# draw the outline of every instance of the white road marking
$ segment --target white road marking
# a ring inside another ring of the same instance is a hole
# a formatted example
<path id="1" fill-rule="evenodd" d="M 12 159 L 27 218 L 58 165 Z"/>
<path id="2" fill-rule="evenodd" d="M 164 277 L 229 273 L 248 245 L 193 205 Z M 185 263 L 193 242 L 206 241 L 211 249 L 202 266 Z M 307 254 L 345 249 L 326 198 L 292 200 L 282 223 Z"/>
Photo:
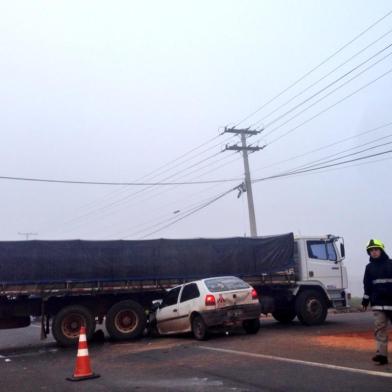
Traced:
<path id="1" fill-rule="evenodd" d="M 31 325 L 32 327 L 41 328 L 41 326 L 40 325 L 32 324 Z"/>
<path id="2" fill-rule="evenodd" d="M 300 364 L 308 366 L 324 368 L 329 369 L 349 372 L 362 374 L 383 377 L 392 378 L 392 373 L 383 372 L 377 371 L 371 371 L 363 369 L 359 369 L 347 367 L 328 364 L 306 361 L 275 356 L 253 353 L 233 350 L 227 349 L 216 348 L 205 346 L 196 346 L 201 349 L 232 354 L 258 358 L 271 360 L 289 363 Z"/>

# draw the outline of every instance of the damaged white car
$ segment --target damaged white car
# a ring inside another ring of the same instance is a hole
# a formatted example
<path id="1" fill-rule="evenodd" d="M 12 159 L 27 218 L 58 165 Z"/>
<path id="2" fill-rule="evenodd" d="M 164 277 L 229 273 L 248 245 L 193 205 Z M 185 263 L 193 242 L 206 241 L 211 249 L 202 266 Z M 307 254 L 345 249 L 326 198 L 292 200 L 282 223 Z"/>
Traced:
<path id="1" fill-rule="evenodd" d="M 168 291 L 162 300 L 154 301 L 155 311 L 150 321 L 153 328 L 161 335 L 192 332 L 196 339 L 203 340 L 207 338 L 211 330 L 220 327 L 232 327 L 241 325 L 248 334 L 256 334 L 260 327 L 259 319 L 261 311 L 257 293 L 255 289 L 241 279 L 231 276 L 204 279 L 188 283 L 175 287 Z"/>

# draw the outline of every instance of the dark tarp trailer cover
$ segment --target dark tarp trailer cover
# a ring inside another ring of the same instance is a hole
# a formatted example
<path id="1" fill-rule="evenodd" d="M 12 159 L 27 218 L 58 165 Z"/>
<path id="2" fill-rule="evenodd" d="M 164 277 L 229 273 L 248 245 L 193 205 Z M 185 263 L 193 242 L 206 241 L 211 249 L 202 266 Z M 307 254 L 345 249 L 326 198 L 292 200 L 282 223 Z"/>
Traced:
<path id="1" fill-rule="evenodd" d="M 66 240 L 62 241 L 40 241 L 42 240 L 0 242 L 0 284 L 34 284 L 70 281 L 110 281 L 177 278 L 192 279 L 225 275 L 248 276 L 284 272 L 294 268 L 293 253 L 294 242 L 293 233 L 281 235 L 253 238 L 240 237 L 216 239 L 167 239 L 124 241 L 125 240 L 104 241 Z"/>

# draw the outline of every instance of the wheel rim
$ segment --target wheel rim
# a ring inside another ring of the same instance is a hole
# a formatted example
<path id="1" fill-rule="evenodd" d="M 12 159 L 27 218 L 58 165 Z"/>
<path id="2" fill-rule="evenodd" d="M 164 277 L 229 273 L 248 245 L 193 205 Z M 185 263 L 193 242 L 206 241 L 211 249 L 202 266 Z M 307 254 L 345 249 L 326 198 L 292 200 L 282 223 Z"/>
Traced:
<path id="1" fill-rule="evenodd" d="M 122 310 L 116 314 L 114 321 L 114 326 L 115 324 L 116 329 L 122 333 L 129 333 L 133 332 L 136 328 L 138 324 L 138 318 L 136 314 L 136 313 L 131 310 Z"/>
<path id="2" fill-rule="evenodd" d="M 81 326 L 86 324 L 86 322 L 85 318 L 81 315 L 77 313 L 72 313 L 67 315 L 63 320 L 61 324 L 61 328 L 63 335 L 67 337 L 69 339 L 75 339 L 79 337 Z"/>
<path id="3" fill-rule="evenodd" d="M 322 313 L 322 304 L 316 299 L 314 298 L 312 298 L 308 300 L 306 308 L 310 316 L 314 319 L 319 318 Z"/>

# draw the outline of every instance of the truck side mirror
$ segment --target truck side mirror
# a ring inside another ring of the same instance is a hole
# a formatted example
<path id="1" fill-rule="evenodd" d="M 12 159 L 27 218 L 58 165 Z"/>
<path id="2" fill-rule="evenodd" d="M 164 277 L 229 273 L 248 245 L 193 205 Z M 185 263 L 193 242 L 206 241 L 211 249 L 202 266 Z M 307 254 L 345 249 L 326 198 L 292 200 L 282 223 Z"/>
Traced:
<path id="1" fill-rule="evenodd" d="M 340 243 L 340 252 L 342 259 L 345 257 L 345 248 L 344 243 Z"/>
<path id="2" fill-rule="evenodd" d="M 161 299 L 156 300 L 152 301 L 152 308 L 154 311 L 162 307 L 163 300 Z"/>

